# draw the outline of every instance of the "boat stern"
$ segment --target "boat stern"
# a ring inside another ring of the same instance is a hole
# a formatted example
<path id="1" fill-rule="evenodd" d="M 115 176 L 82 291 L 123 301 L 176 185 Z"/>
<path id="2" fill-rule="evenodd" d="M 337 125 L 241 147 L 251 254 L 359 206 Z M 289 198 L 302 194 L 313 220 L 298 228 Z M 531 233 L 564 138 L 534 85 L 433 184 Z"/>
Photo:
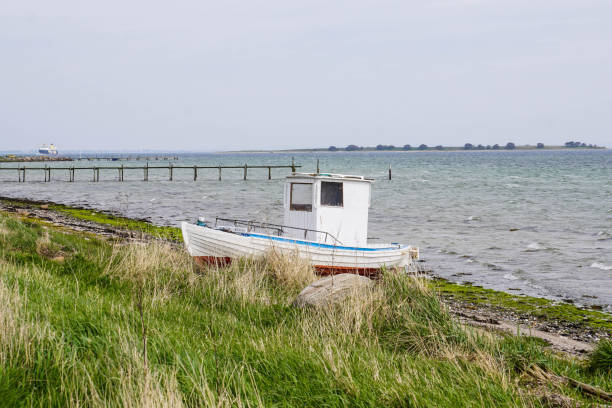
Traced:
<path id="1" fill-rule="evenodd" d="M 186 248 L 189 254 L 193 256 L 193 254 L 191 248 L 189 244 L 190 238 L 189 240 L 190 235 L 189 228 L 192 224 L 190 224 L 184 221 L 180 224 L 183 240 Z"/>

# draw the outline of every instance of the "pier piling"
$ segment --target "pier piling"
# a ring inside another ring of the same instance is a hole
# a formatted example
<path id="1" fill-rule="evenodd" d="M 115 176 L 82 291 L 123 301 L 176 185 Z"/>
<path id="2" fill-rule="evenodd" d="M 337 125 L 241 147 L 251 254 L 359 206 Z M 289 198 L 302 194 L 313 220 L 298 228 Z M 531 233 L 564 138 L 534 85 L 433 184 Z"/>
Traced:
<path id="1" fill-rule="evenodd" d="M 388 173 L 388 180 L 392 180 L 392 173 L 391 164 L 389 164 Z"/>

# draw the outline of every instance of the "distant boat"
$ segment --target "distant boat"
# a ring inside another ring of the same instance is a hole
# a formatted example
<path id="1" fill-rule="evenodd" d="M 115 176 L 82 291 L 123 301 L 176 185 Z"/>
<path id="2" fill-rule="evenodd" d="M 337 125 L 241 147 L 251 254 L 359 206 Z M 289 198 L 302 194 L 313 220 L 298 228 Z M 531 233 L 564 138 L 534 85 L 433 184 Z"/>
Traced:
<path id="1" fill-rule="evenodd" d="M 378 274 L 382 268 L 406 267 L 419 257 L 419 248 L 396 243 L 386 244 L 367 244 L 368 211 L 370 202 L 370 188 L 373 180 L 358 176 L 327 174 L 292 173 L 286 180 L 284 205 L 285 209 L 284 225 L 224 218 L 215 218 L 214 225 L 201 217 L 195 225 L 183 221 L 181 225 L 184 242 L 188 251 L 197 262 L 218 265 L 225 265 L 240 257 L 260 257 L 270 250 L 276 250 L 288 254 L 295 254 L 310 261 L 317 272 L 323 275 L 348 272 L 369 276 Z"/>
<path id="2" fill-rule="evenodd" d="M 42 155 L 58 155 L 58 152 L 54 144 L 46 145 L 48 144 L 44 144 L 39 148 L 38 153 Z"/>

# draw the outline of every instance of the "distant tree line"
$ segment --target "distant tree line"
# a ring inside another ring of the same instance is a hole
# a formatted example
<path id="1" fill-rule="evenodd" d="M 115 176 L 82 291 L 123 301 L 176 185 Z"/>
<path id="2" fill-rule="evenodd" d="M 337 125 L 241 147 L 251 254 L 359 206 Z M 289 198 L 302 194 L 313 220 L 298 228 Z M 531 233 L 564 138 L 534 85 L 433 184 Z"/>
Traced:
<path id="1" fill-rule="evenodd" d="M 363 147 L 358 146 L 353 144 L 350 144 L 344 148 L 345 151 L 356 151 L 363 150 Z M 337 151 L 341 149 L 342 149 L 335 146 L 329 146 L 328 150 L 331 151 Z"/>
<path id="2" fill-rule="evenodd" d="M 428 146 L 426 144 L 422 144 L 417 147 L 418 150 L 427 150 L 428 148 Z M 407 144 L 403 146 L 403 150 L 413 150 L 413 148 L 411 145 Z"/>
<path id="3" fill-rule="evenodd" d="M 385 151 L 402 149 L 407 151 L 414 150 L 429 150 L 433 149 L 438 150 L 444 150 L 445 146 L 439 145 L 434 147 L 430 147 L 424 143 L 417 146 L 414 146 L 407 144 L 400 148 L 393 145 L 378 144 L 375 149 L 379 151 Z M 514 142 L 508 142 L 503 147 L 498 144 L 490 145 L 481 145 L 483 144 L 474 145 L 470 143 L 466 143 L 463 147 L 464 150 L 497 150 L 501 149 L 512 150 L 517 148 Z M 564 146 L 570 148 L 582 147 L 583 148 L 595 148 L 599 147 L 596 145 L 579 142 L 570 141 L 565 143 Z M 347 151 L 357 151 L 364 150 L 364 147 L 351 144 L 342 149 L 335 146 L 330 146 L 327 150 L 332 151 L 344 150 Z M 542 149 L 546 146 L 542 143 L 537 143 L 536 148 L 538 149 Z"/>
<path id="4" fill-rule="evenodd" d="M 475 145 L 470 144 L 472 143 L 466 143 L 464 146 L 464 150 L 497 150 L 501 149 L 500 144 L 488 145 L 485 146 L 481 144 Z M 516 145 L 512 142 L 508 142 L 504 147 L 504 149 L 511 150 L 516 148 Z M 537 145 L 541 145 L 542 148 L 543 146 L 544 145 L 540 143 Z"/>
<path id="5" fill-rule="evenodd" d="M 380 144 L 376 146 L 376 150 L 394 150 L 395 148 L 395 146 L 391 145 L 384 145 Z"/>
<path id="6" fill-rule="evenodd" d="M 577 148 L 581 147 L 586 148 L 595 148 L 599 147 L 597 145 L 589 144 L 587 145 L 586 143 L 577 141 L 575 141 L 577 142 L 571 141 L 564 143 L 565 147 L 572 148 Z"/>
<path id="7" fill-rule="evenodd" d="M 499 144 L 489 145 L 485 146 L 481 144 L 475 146 L 470 143 L 466 143 L 464 146 L 464 150 L 497 150 L 501 148 Z M 409 144 L 406 144 L 401 148 L 408 151 L 413 150 L 426 150 L 431 149 L 440 150 L 444 150 L 444 145 L 437 145 L 434 147 L 429 147 L 428 145 L 424 144 L 414 147 Z M 376 150 L 382 151 L 399 149 L 392 145 L 386 145 L 380 144 L 375 147 Z M 343 150 L 348 151 L 359 151 L 365 148 L 352 144 L 345 147 Z M 515 149 L 515 143 L 510 142 L 505 145 L 504 149 Z M 342 149 L 335 146 L 329 146 L 328 151 L 337 151 Z M 537 147 L 542 148 L 545 146 L 541 143 L 538 143 Z"/>

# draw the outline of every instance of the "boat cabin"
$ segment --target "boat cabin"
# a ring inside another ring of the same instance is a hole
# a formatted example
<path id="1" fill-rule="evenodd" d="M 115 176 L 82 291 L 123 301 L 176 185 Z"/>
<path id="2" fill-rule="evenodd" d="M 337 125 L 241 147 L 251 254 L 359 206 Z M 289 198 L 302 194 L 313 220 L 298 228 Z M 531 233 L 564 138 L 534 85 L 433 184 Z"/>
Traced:
<path id="1" fill-rule="evenodd" d="M 284 236 L 293 238 L 310 240 L 333 245 L 352 245 L 365 246 L 367 242 L 368 214 L 370 203 L 372 179 L 368 179 L 361 176 L 319 173 L 292 173 L 286 180 L 284 195 Z"/>

